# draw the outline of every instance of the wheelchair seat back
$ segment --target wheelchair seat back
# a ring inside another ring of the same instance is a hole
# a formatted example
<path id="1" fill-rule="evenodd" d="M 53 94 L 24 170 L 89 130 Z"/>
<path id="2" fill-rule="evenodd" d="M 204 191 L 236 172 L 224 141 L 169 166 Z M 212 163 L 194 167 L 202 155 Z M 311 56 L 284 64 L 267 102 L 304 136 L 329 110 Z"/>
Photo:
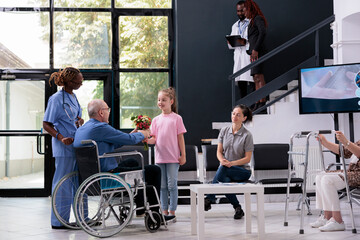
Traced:
<path id="1" fill-rule="evenodd" d="M 93 175 L 100 172 L 100 163 L 99 163 L 97 147 L 94 145 L 90 145 L 92 146 L 87 146 L 76 148 L 75 147 L 75 152 L 76 160 L 78 165 L 79 173 L 79 184 L 80 184 L 86 179 L 92 175 Z"/>
<path id="2" fill-rule="evenodd" d="M 100 172 L 101 172 L 100 162 L 98 155 L 98 150 L 96 145 L 90 145 L 82 147 L 75 148 L 75 152 L 76 160 L 78 165 L 79 173 L 79 185 L 85 180 L 91 176 Z M 87 192 L 88 195 L 98 195 L 93 193 L 99 193 L 103 190 L 106 190 L 119 188 L 123 188 L 124 186 L 116 181 L 109 179 L 100 179 L 100 186 L 92 186 L 97 189 L 89 189 Z M 120 173 L 113 173 L 116 175 L 120 176 Z M 130 184 L 127 185 L 130 187 Z"/>

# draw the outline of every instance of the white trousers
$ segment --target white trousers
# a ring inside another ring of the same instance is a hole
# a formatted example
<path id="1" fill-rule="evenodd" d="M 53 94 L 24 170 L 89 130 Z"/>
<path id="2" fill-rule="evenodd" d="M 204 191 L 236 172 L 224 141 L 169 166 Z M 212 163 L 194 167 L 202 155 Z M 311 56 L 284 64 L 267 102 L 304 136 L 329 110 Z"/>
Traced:
<path id="1" fill-rule="evenodd" d="M 340 211 L 340 203 L 338 194 L 338 190 L 345 188 L 345 183 L 339 175 L 342 174 L 338 172 L 328 173 L 323 172 L 319 174 L 315 177 L 316 185 L 316 208 L 321 209 L 325 211 Z"/>

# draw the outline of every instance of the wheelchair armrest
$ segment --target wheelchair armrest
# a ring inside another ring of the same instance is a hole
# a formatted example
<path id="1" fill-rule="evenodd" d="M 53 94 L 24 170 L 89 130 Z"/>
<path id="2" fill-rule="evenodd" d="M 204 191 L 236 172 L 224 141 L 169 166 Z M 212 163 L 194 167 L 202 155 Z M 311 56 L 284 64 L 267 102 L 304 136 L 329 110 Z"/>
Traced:
<path id="1" fill-rule="evenodd" d="M 117 157 L 121 157 L 135 155 L 139 155 L 141 158 L 141 169 L 144 169 L 144 159 L 143 155 L 139 152 L 135 150 L 136 151 L 131 151 L 115 152 L 105 153 L 102 155 L 98 156 L 99 159 L 104 158 Z"/>
<path id="2" fill-rule="evenodd" d="M 99 158 L 103 158 L 116 157 L 128 156 L 133 155 L 137 155 L 141 154 L 137 151 L 128 151 L 126 152 L 116 152 L 104 153 L 104 154 L 99 156 Z"/>
<path id="3" fill-rule="evenodd" d="M 343 165 L 342 163 L 333 163 L 329 164 L 326 168 L 326 171 L 330 170 L 332 167 L 340 166 L 344 166 Z M 350 164 L 345 164 L 347 166 Z"/>

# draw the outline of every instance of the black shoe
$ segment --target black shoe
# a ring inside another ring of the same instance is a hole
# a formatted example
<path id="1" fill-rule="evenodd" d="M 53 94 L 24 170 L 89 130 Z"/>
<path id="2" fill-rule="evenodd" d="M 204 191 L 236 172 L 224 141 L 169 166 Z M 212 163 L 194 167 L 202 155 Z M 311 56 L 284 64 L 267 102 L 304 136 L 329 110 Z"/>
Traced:
<path id="1" fill-rule="evenodd" d="M 256 110 L 257 106 L 257 103 L 255 103 L 253 104 L 248 108 L 253 112 L 254 111 Z M 255 110 L 254 110 L 254 109 L 255 109 Z"/>
<path id="2" fill-rule="evenodd" d="M 100 221 L 90 220 L 85 223 L 89 226 L 101 226 L 102 224 L 102 222 Z"/>
<path id="3" fill-rule="evenodd" d="M 259 102 L 257 105 L 257 109 L 261 108 L 262 107 L 267 103 L 265 102 Z M 257 114 L 267 114 L 267 109 L 266 108 L 264 109 Z"/>
<path id="4" fill-rule="evenodd" d="M 50 226 L 53 228 L 51 229 L 69 229 L 67 227 L 63 225 L 61 226 L 52 226 L 54 225 Z"/>
<path id="5" fill-rule="evenodd" d="M 170 222 L 176 222 L 176 216 L 172 215 L 164 215 L 165 222 L 168 224 Z M 164 225 L 164 222 L 162 222 L 161 225 Z"/>
<path id="6" fill-rule="evenodd" d="M 92 226 L 101 226 L 102 224 L 102 222 L 101 221 L 97 221 L 97 222 L 91 225 Z"/>
<path id="7" fill-rule="evenodd" d="M 244 212 L 241 207 L 242 206 L 238 206 L 237 208 L 236 206 L 234 217 L 234 219 L 240 219 L 244 216 Z"/>
<path id="8" fill-rule="evenodd" d="M 171 222 L 169 221 L 175 222 L 176 220 L 176 216 L 172 215 L 164 215 L 164 216 L 166 222 Z"/>
<path id="9" fill-rule="evenodd" d="M 258 107 L 258 103 L 254 103 L 256 104 L 251 105 L 250 109 L 253 113 Z"/>
<path id="10" fill-rule="evenodd" d="M 206 198 L 205 197 L 204 204 L 204 210 L 207 211 L 211 209 L 211 200 Z"/>

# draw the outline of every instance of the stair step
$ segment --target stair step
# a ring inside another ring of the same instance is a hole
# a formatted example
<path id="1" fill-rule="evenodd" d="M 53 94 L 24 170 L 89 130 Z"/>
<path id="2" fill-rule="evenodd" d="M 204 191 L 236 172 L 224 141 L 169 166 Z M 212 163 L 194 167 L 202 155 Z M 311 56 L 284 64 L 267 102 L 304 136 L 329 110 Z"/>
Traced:
<path id="1" fill-rule="evenodd" d="M 287 84 L 289 90 L 294 88 L 298 86 L 298 80 L 294 80 L 290 82 Z"/>
<path id="2" fill-rule="evenodd" d="M 284 98 L 278 101 L 280 102 L 297 102 L 298 100 L 298 91 L 296 91 L 292 93 Z M 271 101 L 277 98 L 283 94 L 284 94 L 289 90 L 276 90 L 278 91 L 274 91 L 271 95 L 270 93 L 270 101 Z M 289 89 L 293 88 L 295 87 L 292 87 Z"/>

